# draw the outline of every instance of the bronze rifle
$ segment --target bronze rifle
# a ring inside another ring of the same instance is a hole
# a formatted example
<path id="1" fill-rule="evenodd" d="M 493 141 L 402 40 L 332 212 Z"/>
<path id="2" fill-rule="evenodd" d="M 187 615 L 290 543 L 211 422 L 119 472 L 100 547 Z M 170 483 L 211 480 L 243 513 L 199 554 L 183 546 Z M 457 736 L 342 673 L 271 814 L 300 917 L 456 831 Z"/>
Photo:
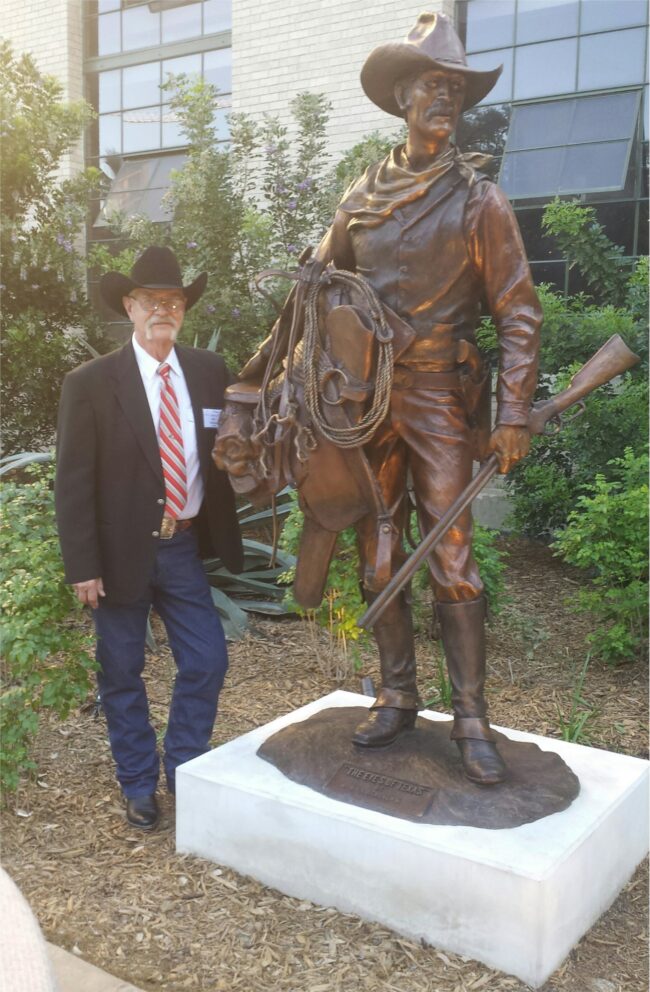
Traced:
<path id="1" fill-rule="evenodd" d="M 568 387 L 548 400 L 539 401 L 533 404 L 528 419 L 528 428 L 531 435 L 544 434 L 550 421 L 555 423 L 558 430 L 562 425 L 564 411 L 573 406 L 579 407 L 569 420 L 580 415 L 584 409 L 584 398 L 597 388 L 634 366 L 641 359 L 626 346 L 620 335 L 616 334 L 603 345 L 573 377 Z M 360 627 L 371 628 L 393 598 L 411 579 L 421 562 L 435 547 L 460 515 L 472 502 L 498 470 L 498 459 L 493 453 L 484 463 L 472 481 L 431 530 L 357 622 Z"/>

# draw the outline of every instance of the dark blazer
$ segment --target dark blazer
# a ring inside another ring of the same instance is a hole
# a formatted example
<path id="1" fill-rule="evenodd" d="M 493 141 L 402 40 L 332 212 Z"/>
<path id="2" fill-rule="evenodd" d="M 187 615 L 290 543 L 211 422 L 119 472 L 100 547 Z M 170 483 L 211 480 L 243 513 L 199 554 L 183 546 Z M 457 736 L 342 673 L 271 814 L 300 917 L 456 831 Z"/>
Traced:
<path id="1" fill-rule="evenodd" d="M 67 582 L 76 583 L 101 576 L 108 602 L 128 604 L 143 596 L 152 572 L 165 501 L 165 490 L 156 432 L 131 341 L 120 349 L 84 364 L 65 376 L 60 402 L 57 442 L 57 466 L 55 490 L 57 522 Z M 242 571 L 242 546 L 232 490 L 225 473 L 217 470 L 210 456 L 216 428 L 204 428 L 203 409 L 222 409 L 224 390 L 231 378 L 221 357 L 213 353 L 176 344 L 176 351 L 187 383 L 195 418 L 198 451 L 205 492 L 197 523 L 201 555 L 220 557 L 232 572 Z"/>

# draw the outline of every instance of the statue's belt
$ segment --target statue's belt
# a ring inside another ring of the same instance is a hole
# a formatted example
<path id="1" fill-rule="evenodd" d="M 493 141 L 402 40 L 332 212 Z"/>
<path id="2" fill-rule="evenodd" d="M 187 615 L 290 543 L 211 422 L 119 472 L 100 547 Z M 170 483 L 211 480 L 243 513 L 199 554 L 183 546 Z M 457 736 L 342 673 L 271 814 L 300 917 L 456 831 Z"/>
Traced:
<path id="1" fill-rule="evenodd" d="M 455 368 L 444 370 L 416 368 L 399 365 L 395 365 L 393 373 L 392 389 L 408 389 L 447 390 L 460 389 L 462 386 L 460 374 Z"/>

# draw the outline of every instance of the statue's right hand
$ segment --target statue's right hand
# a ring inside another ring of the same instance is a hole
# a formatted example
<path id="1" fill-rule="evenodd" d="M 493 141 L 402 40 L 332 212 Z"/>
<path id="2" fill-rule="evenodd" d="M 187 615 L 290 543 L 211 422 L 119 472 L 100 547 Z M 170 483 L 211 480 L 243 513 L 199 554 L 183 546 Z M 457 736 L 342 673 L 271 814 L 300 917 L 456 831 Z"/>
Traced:
<path id="1" fill-rule="evenodd" d="M 94 609 L 98 608 L 99 597 L 105 597 L 105 593 L 103 585 L 103 581 L 100 576 L 99 578 L 93 579 L 78 583 L 74 583 L 73 587 L 79 601 L 85 605 L 89 605 Z"/>

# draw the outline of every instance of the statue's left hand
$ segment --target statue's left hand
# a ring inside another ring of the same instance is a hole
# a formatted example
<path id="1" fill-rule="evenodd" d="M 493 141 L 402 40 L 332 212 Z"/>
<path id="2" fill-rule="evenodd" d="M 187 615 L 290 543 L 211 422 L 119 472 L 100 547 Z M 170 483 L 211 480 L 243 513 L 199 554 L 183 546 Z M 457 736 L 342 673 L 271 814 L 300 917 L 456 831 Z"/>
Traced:
<path id="1" fill-rule="evenodd" d="M 519 426 L 501 425 L 496 427 L 492 433 L 489 444 L 489 451 L 496 454 L 499 464 L 500 473 L 505 474 L 522 458 L 528 454 L 530 447 L 530 434 L 528 428 Z"/>

